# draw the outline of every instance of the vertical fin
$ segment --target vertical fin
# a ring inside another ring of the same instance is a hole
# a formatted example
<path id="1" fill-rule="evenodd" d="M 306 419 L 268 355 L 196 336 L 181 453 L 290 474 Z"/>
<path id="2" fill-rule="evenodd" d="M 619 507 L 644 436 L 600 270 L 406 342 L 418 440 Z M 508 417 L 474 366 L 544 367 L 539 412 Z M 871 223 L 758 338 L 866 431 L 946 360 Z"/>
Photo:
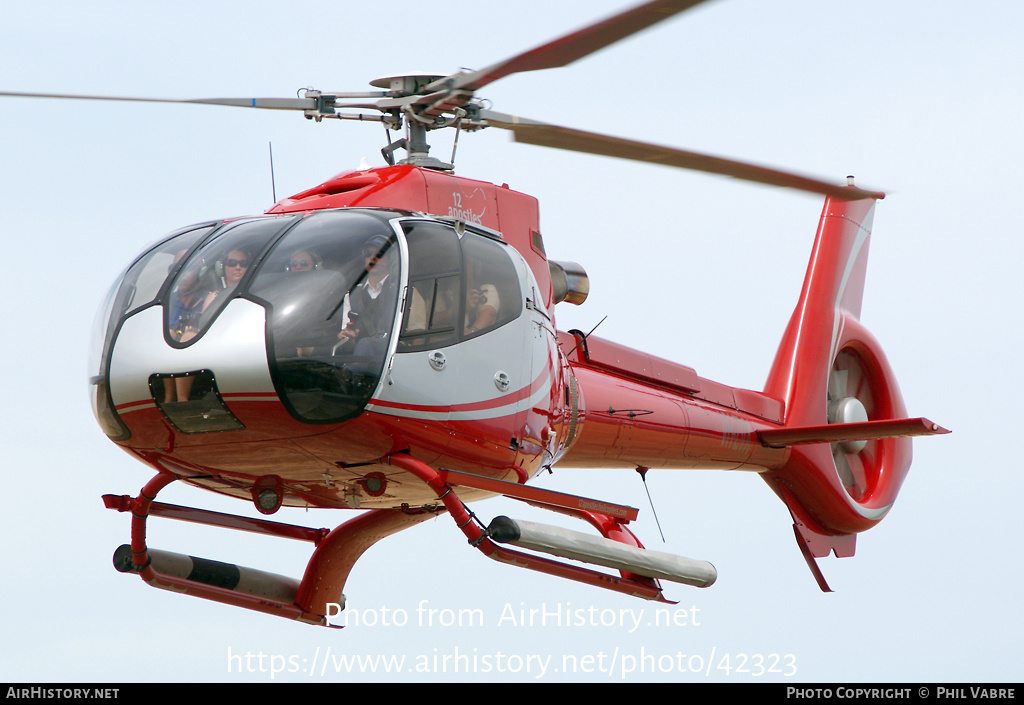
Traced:
<path id="1" fill-rule="evenodd" d="M 799 300 L 787 327 L 766 382 L 766 395 L 785 401 L 784 429 L 767 433 L 785 434 L 800 428 L 827 428 L 830 423 L 902 419 L 906 414 L 897 383 L 877 341 L 860 322 L 875 201 L 826 198 Z M 834 552 L 837 557 L 854 555 L 856 534 L 873 526 L 885 516 L 895 499 L 910 464 L 910 439 L 883 437 L 851 450 L 824 441 L 792 446 L 785 466 L 761 475 L 783 500 L 792 515 L 796 538 L 803 555 L 822 590 L 830 590 L 814 559 Z M 829 401 L 851 400 L 868 418 L 830 417 Z"/>
<path id="2" fill-rule="evenodd" d="M 848 323 L 857 323 L 860 317 L 875 200 L 846 201 L 828 198 L 825 203 L 799 301 L 774 361 L 765 389 L 766 394 L 785 401 L 786 425 L 815 425 L 827 422 L 825 404 L 828 375 Z"/>

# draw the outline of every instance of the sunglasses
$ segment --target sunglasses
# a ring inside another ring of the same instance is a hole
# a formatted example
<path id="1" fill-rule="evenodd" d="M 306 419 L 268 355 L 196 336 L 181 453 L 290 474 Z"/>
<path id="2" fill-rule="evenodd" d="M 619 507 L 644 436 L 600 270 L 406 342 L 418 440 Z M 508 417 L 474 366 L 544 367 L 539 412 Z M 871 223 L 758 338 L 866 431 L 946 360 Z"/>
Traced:
<path id="1" fill-rule="evenodd" d="M 248 264 L 248 259 L 230 259 L 230 258 L 225 261 L 225 267 L 240 267 L 247 268 Z"/>
<path id="2" fill-rule="evenodd" d="M 310 266 L 311 262 L 304 259 L 299 261 L 290 261 L 288 266 L 293 269 L 300 267 L 305 267 Z"/>

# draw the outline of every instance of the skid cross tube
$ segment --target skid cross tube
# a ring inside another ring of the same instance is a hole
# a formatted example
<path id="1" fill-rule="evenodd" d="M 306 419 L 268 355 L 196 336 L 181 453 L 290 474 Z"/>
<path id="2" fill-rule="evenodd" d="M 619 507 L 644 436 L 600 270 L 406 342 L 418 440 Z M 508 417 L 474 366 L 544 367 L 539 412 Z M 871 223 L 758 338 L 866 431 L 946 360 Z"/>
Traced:
<path id="1" fill-rule="evenodd" d="M 146 584 L 161 589 L 188 594 L 197 597 L 322 626 L 330 626 L 326 616 L 303 610 L 294 603 L 261 595 L 237 591 L 232 588 L 192 579 L 204 572 L 197 567 L 214 565 L 217 570 L 240 571 L 236 566 L 160 552 L 164 556 L 169 556 L 172 562 L 182 563 L 182 558 L 198 566 L 187 575 L 176 575 L 159 571 L 155 568 L 146 543 L 146 524 L 158 492 L 177 479 L 172 473 L 160 472 L 143 487 L 138 497 L 131 498 L 108 495 L 103 498 L 108 508 L 132 512 L 131 537 L 131 566 L 118 565 L 117 560 L 119 554 L 115 552 L 115 565 L 121 572 L 137 572 Z M 202 510 L 195 510 L 196 514 L 188 519 L 185 514 L 175 518 L 209 524 L 214 522 L 201 520 Z M 288 579 L 245 569 L 250 573 L 269 576 L 286 585 Z M 239 528 L 222 522 L 217 524 L 229 528 Z"/>
<path id="2" fill-rule="evenodd" d="M 316 625 L 334 627 L 329 620 L 344 608 L 343 587 L 354 564 L 365 551 L 379 540 L 434 516 L 441 510 L 437 508 L 392 508 L 368 510 L 329 531 L 154 502 L 157 493 L 176 479 L 172 473 L 160 472 L 145 485 L 138 496 L 103 495 L 106 508 L 132 513 L 131 545 L 119 548 L 115 555 L 115 567 L 121 572 L 136 572 L 151 586 Z M 147 548 L 146 525 L 149 516 L 160 516 L 188 522 L 312 542 L 316 547 L 308 562 L 301 581 L 248 568 Z"/>
<path id="3" fill-rule="evenodd" d="M 148 516 L 167 518 L 192 523 L 231 529 L 272 536 L 310 542 L 318 545 L 328 534 L 330 530 L 323 528 L 317 529 L 254 518 L 222 513 L 190 507 L 154 502 L 150 504 Z M 106 508 L 122 511 L 130 511 L 134 499 L 126 495 L 103 495 Z"/>

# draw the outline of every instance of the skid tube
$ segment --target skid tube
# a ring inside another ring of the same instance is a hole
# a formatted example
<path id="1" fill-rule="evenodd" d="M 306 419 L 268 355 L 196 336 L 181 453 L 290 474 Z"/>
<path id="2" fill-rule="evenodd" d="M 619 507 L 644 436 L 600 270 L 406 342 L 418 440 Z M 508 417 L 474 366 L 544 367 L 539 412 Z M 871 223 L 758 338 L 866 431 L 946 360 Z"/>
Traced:
<path id="1" fill-rule="evenodd" d="M 425 482 L 437 495 L 448 512 L 472 545 L 488 557 L 503 563 L 654 601 L 676 604 L 663 596 L 661 587 L 657 580 L 620 571 L 621 577 L 611 575 L 517 551 L 500 546 L 490 539 L 486 530 L 456 494 L 453 487 L 444 481 L 437 472 L 424 463 L 406 454 L 394 454 L 385 459 L 387 463 L 402 468 Z M 613 518 L 591 512 L 575 511 L 562 508 L 556 510 L 587 520 L 606 535 L 613 534 L 631 534 Z"/>
<path id="2" fill-rule="evenodd" d="M 103 495 L 106 508 L 132 514 L 131 544 L 119 547 L 114 555 L 114 566 L 120 572 L 135 572 L 150 586 L 319 626 L 342 628 L 329 622 L 344 606 L 343 587 L 356 560 L 378 540 L 437 515 L 438 510 L 401 508 L 369 510 L 329 531 L 154 502 L 157 493 L 176 479 L 172 473 L 160 472 L 143 487 L 138 497 L 123 495 Z M 146 541 L 146 524 L 149 516 L 161 516 L 189 522 L 312 542 L 315 546 L 301 581 L 244 567 L 148 548 Z"/>

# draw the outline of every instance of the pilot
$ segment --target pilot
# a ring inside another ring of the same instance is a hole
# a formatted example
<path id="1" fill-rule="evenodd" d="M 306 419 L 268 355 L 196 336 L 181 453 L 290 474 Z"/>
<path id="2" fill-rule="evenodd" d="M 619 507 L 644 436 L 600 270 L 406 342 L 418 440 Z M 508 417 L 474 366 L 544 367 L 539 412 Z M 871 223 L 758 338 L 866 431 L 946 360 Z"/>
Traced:
<path id="1" fill-rule="evenodd" d="M 394 307 L 398 282 L 394 268 L 392 240 L 377 234 L 368 240 L 362 250 L 364 270 L 359 282 L 345 297 L 342 320 L 346 321 L 345 327 L 337 334 L 342 343 L 352 340 L 357 340 L 354 351 L 355 355 L 376 355 L 382 352 L 393 321 Z"/>

